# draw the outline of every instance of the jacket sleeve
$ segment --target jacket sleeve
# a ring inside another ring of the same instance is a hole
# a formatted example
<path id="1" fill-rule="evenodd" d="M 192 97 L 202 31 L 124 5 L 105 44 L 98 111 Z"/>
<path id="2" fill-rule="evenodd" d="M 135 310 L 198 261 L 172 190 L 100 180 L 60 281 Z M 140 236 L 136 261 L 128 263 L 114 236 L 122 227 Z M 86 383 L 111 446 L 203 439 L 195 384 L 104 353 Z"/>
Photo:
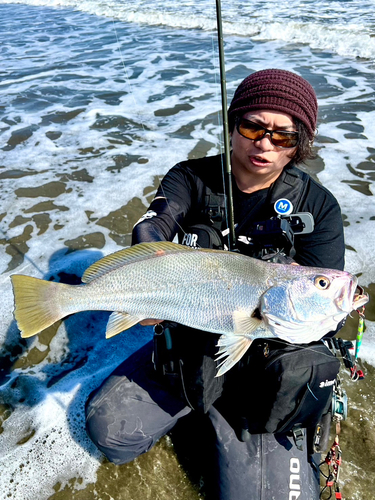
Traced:
<path id="1" fill-rule="evenodd" d="M 132 244 L 143 242 L 162 241 L 172 241 L 178 231 L 192 204 L 193 184 L 193 180 L 191 174 L 180 164 L 178 164 L 170 170 L 163 179 L 159 187 L 155 197 L 148 210 L 134 226 L 132 234 Z"/>

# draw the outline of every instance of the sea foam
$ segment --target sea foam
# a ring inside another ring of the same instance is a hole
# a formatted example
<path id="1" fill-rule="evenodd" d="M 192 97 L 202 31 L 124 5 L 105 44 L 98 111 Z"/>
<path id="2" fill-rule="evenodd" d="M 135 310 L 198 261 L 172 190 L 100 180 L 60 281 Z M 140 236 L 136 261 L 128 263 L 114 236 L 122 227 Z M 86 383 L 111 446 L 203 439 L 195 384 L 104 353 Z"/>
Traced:
<path id="1" fill-rule="evenodd" d="M 343 5 L 339 2 L 307 2 L 303 4 L 297 0 L 292 0 L 285 5 L 280 4 L 276 10 L 272 4 L 261 2 L 252 2 L 248 4 L 241 2 L 222 2 L 223 29 L 225 34 L 254 38 L 260 40 L 278 40 L 291 43 L 309 44 L 311 48 L 330 51 L 346 57 L 375 58 L 375 41 L 372 35 L 374 16 L 371 2 L 367 0 L 357 0 Z M 29 5 L 76 9 L 87 13 L 119 20 L 123 22 L 142 24 L 152 26 L 163 26 L 183 29 L 216 31 L 217 26 L 214 2 L 207 0 L 196 2 L 180 2 L 177 14 L 174 2 L 170 0 L 161 2 L 138 1 L 68 0 L 24 0 L 20 2 L 9 0 L 0 0 L 0 3 L 21 3 Z"/>

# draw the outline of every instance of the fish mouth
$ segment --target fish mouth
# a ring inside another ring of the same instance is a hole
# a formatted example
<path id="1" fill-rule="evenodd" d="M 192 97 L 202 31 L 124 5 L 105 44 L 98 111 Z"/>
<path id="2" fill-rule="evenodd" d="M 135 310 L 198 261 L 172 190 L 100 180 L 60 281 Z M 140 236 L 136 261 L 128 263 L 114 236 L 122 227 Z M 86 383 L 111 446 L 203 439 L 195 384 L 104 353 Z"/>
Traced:
<path id="1" fill-rule="evenodd" d="M 341 290 L 335 300 L 336 305 L 338 309 L 349 314 L 351 311 L 360 309 L 364 305 L 369 301 L 369 297 L 362 287 L 358 285 L 358 281 L 356 276 L 352 276 L 352 278 L 346 286 L 343 286 Z M 345 281 L 345 277 L 343 277 L 343 281 Z"/>
<path id="2" fill-rule="evenodd" d="M 353 310 L 357 310 L 365 305 L 369 300 L 369 296 L 364 290 L 361 286 L 357 285 L 354 291 L 353 297 L 352 308 Z"/>

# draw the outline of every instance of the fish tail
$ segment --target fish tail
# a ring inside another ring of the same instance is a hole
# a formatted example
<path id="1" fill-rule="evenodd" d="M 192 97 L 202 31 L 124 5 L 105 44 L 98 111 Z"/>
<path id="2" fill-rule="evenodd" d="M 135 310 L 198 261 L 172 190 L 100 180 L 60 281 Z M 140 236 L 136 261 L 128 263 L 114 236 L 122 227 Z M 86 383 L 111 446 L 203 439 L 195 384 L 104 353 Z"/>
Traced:
<path id="1" fill-rule="evenodd" d="M 47 328 L 66 315 L 56 304 L 54 299 L 61 287 L 67 287 L 68 285 L 43 280 L 27 276 L 19 275 L 11 275 L 15 304 L 14 315 L 23 338 L 30 337 Z"/>
<path id="2" fill-rule="evenodd" d="M 218 371 L 215 377 L 218 377 L 224 374 L 232 368 L 243 356 L 246 352 L 250 346 L 252 340 L 242 334 L 234 334 L 230 335 L 221 335 L 217 344 L 220 348 L 217 355 L 216 360 L 222 360 L 218 365 Z"/>

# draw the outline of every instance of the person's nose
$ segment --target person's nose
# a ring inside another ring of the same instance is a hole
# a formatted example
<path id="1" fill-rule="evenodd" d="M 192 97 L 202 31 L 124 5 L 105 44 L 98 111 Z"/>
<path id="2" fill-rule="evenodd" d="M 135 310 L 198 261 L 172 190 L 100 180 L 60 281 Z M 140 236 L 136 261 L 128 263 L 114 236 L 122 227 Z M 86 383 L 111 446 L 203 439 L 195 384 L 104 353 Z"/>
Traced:
<path id="1" fill-rule="evenodd" d="M 274 149 L 274 146 L 271 141 L 271 137 L 269 133 L 267 133 L 263 138 L 258 140 L 254 141 L 254 143 L 256 146 L 257 147 L 263 151 L 270 151 Z"/>

